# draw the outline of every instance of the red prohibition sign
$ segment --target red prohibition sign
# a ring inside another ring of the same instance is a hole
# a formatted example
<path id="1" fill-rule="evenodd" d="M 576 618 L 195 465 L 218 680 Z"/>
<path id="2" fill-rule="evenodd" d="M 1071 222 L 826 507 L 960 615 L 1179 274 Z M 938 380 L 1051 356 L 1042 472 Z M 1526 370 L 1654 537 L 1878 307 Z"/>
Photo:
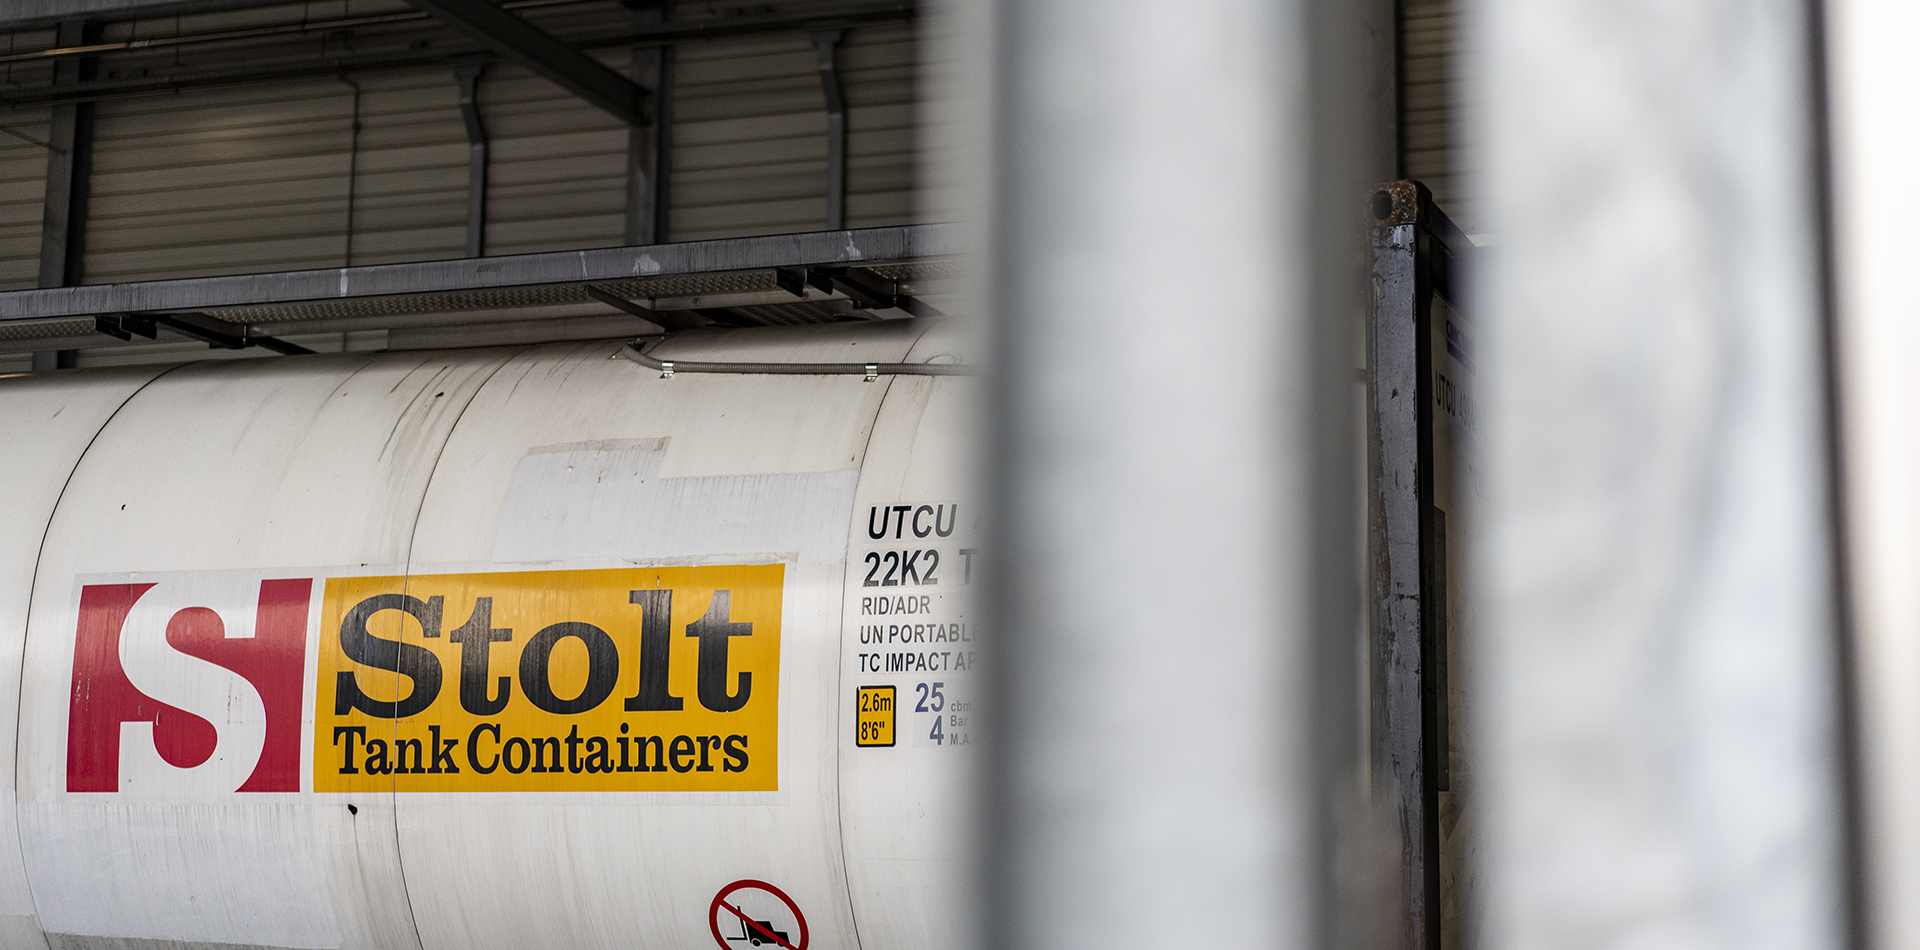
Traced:
<path id="1" fill-rule="evenodd" d="M 736 950 L 721 933 L 720 924 L 723 911 L 732 918 L 737 919 L 745 936 L 731 939 L 746 942 L 753 946 L 770 944 L 786 950 L 806 950 L 809 940 L 807 924 L 796 903 L 782 891 L 771 884 L 757 880 L 743 879 L 725 886 L 715 896 L 709 910 L 710 929 L 715 940 L 723 950 Z M 789 934 L 774 928 L 771 922 L 754 920 L 735 903 L 728 903 L 726 897 L 742 889 L 762 890 L 773 895 L 786 905 L 797 922 L 798 934 L 797 941 Z"/>

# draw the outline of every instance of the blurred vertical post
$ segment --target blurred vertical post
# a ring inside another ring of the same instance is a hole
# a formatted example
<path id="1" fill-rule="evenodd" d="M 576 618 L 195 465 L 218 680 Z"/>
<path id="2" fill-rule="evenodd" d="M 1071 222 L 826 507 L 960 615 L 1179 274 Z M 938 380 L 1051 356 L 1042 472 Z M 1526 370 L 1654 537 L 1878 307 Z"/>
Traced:
<path id="1" fill-rule="evenodd" d="M 1858 632 L 1864 787 L 1865 864 L 1871 872 L 1870 909 L 1873 944 L 1887 949 L 1920 946 L 1920 597 L 1920 491 L 1915 491 L 1920 462 L 1920 296 L 1915 293 L 1912 216 L 1904 206 L 1920 144 L 1920 86 L 1912 75 L 1912 39 L 1920 33 L 1920 6 L 1905 0 L 1831 0 L 1828 29 L 1833 129 L 1839 356 L 1847 480 L 1849 554 Z"/>
<path id="2" fill-rule="evenodd" d="M 1356 507 L 1354 362 L 1364 299 L 1366 181 L 1391 176 L 1392 154 L 1366 148 L 1378 91 L 1366 61 L 1380 4 L 1255 0 L 1008 0 L 996 7 L 990 259 L 995 340 L 992 487 L 996 504 L 993 763 L 987 787 L 986 941 L 998 947 L 1326 947 L 1335 939 L 1337 819 L 1358 792 Z"/>
<path id="3" fill-rule="evenodd" d="M 1480 526 L 1486 665 L 1479 679 L 1486 801 L 1490 946 L 1833 948 L 1849 941 L 1845 756 L 1827 412 L 1814 17 L 1806 0 L 1711 3 L 1658 0 L 1479 0 L 1468 50 L 1470 102 L 1482 162 L 1473 175 L 1497 243 L 1480 287 L 1487 491 Z"/>

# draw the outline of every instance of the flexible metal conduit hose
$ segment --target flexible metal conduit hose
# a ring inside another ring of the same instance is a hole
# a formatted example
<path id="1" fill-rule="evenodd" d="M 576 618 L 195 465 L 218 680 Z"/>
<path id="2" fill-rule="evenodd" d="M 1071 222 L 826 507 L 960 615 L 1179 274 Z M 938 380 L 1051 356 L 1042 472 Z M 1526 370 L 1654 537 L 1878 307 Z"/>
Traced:
<path id="1" fill-rule="evenodd" d="M 978 374 L 978 367 L 953 363 L 799 363 L 711 362 L 659 360 L 643 352 L 637 343 L 629 343 L 621 350 L 621 355 L 641 365 L 660 371 L 662 378 L 670 378 L 679 373 L 811 375 L 863 375 L 870 381 L 882 375 L 966 376 Z"/>

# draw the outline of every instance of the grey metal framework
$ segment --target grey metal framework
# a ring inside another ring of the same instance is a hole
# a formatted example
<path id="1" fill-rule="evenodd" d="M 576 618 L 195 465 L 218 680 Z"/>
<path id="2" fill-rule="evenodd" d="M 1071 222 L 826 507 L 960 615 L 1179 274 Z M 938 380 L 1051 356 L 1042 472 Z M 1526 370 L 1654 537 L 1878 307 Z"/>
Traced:
<path id="1" fill-rule="evenodd" d="M 500 314 L 537 319 L 545 312 L 627 314 L 634 335 L 665 329 L 785 325 L 938 314 L 921 296 L 951 285 L 962 249 L 959 229 L 944 225 L 908 226 L 262 274 L 0 292 L 0 350 L 42 350 L 157 338 L 157 330 L 227 348 L 258 346 L 287 354 L 303 350 L 276 337 L 289 333 L 432 326 L 457 326 L 500 319 Z"/>
<path id="2" fill-rule="evenodd" d="M 847 226 L 848 118 L 838 54 L 844 32 L 856 25 L 907 20 L 915 15 L 914 0 L 812 5 L 798 10 L 758 8 L 698 20 L 676 21 L 664 0 L 629 3 L 630 19 L 599 17 L 593 32 L 580 32 L 577 19 L 560 18 L 552 31 L 521 15 L 565 7 L 573 0 L 409 0 L 414 9 L 274 23 L 252 23 L 166 35 L 101 34 L 102 17 L 127 17 L 156 10 L 215 9 L 261 4 L 259 0 L 151 4 L 130 0 L 95 0 L 100 9 L 58 21 L 55 35 L 0 55 L 9 67 L 27 67 L 26 78 L 0 90 L 0 104 L 39 103 L 52 108 L 50 139 L 39 284 L 43 288 L 80 285 L 87 254 L 92 118 L 96 102 L 197 88 L 334 76 L 353 89 L 352 130 L 359 136 L 361 89 L 354 76 L 385 70 L 447 68 L 459 79 L 461 113 L 469 151 L 464 254 L 480 257 L 489 249 L 489 166 L 494 157 L 489 125 L 481 121 L 478 90 L 489 63 L 505 60 L 525 67 L 629 126 L 624 242 L 631 247 L 669 241 L 673 130 L 674 44 L 789 31 L 813 36 L 828 121 L 825 228 L 835 232 Z M 98 331 L 126 339 L 162 326 L 178 333 L 204 329 L 209 342 L 270 339 L 255 323 L 217 316 L 212 304 L 196 309 L 205 320 L 170 323 L 157 315 L 184 312 L 172 307 L 91 307 Z M 74 365 L 73 348 L 100 342 L 72 325 L 9 326 L 4 319 L 40 316 L 37 305 L 10 297 L 0 304 L 0 351 L 18 349 L 7 341 L 38 338 L 43 345 L 33 364 L 43 370 Z M 355 263 L 353 201 L 356 146 L 349 146 L 344 259 Z M 624 47 L 632 50 L 632 79 L 614 71 L 586 51 Z M 0 11 L 0 24 L 18 24 L 62 7 L 53 2 L 32 4 L 33 11 Z M 901 296 L 880 279 L 858 284 L 865 298 Z M 317 56 L 306 45 L 337 34 L 354 36 L 354 43 L 320 43 Z M 721 319 L 680 317 L 668 323 L 727 322 Z M 180 49 L 203 53 L 181 62 Z M 251 278 L 272 283 L 291 276 Z"/>
<path id="3" fill-rule="evenodd" d="M 1458 310 L 1465 310 L 1461 284 L 1473 246 L 1438 208 L 1426 186 L 1410 180 L 1381 184 L 1372 194 L 1372 316 L 1368 334 L 1369 510 L 1371 734 L 1375 801 L 1382 803 L 1399 844 L 1399 889 L 1406 901 L 1397 944 L 1409 950 L 1440 950 L 1441 904 L 1439 793 L 1447 761 L 1446 574 L 1444 535 L 1435 515 L 1434 385 L 1431 307 L 1437 294 Z"/>

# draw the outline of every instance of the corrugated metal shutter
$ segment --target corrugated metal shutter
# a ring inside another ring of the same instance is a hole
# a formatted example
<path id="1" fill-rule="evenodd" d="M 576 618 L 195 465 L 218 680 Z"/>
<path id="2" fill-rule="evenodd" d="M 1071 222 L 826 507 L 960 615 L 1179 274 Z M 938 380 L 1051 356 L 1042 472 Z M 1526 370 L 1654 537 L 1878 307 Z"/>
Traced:
<path id="1" fill-rule="evenodd" d="M 1403 98 L 1402 109 L 1405 174 L 1429 186 L 1438 204 L 1463 229 L 1472 234 L 1481 227 L 1465 191 L 1457 73 L 1461 14 L 1459 0 L 1409 0 L 1403 8 Z"/>
<path id="2" fill-rule="evenodd" d="M 111 100 L 99 103 L 85 278 L 90 283 L 195 275 L 231 274 L 461 256 L 464 245 L 467 148 L 457 109 L 457 86 L 447 73 L 425 71 L 358 75 L 360 132 L 354 133 L 355 94 L 340 79 L 201 89 L 162 99 Z"/>
<path id="3" fill-rule="evenodd" d="M 0 290 L 30 289 L 37 285 L 45 179 L 48 161 L 48 150 L 28 138 L 44 143 L 48 138 L 50 109 L 44 107 L 25 107 L 0 112 L 0 124 L 14 134 L 0 133 Z"/>

